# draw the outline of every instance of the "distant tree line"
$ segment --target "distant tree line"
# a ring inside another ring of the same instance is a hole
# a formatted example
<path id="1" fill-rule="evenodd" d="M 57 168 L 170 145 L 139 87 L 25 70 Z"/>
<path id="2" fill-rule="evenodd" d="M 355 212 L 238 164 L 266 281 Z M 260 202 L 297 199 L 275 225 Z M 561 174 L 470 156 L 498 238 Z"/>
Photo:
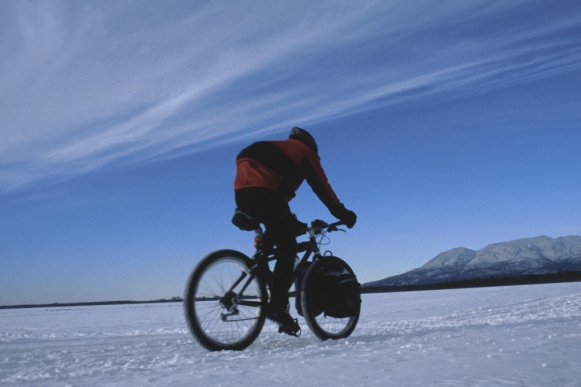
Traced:
<path id="1" fill-rule="evenodd" d="M 546 274 L 533 274 L 518 276 L 508 276 L 496 277 L 478 278 L 467 280 L 417 285 L 385 286 L 362 287 L 362 293 L 372 293 L 395 292 L 408 291 L 431 290 L 453 289 L 483 287 L 506 286 L 569 282 L 577 282 L 581 281 L 581 271 L 568 271 L 562 272 L 560 271 L 556 273 Z"/>
<path id="2" fill-rule="evenodd" d="M 108 301 L 90 302 L 68 303 L 37 304 L 21 305 L 0 306 L 0 309 L 9 309 L 28 308 L 51 307 L 63 307 L 86 306 L 113 305 L 128 304 L 143 304 L 160 303 L 179 302 L 183 301 L 182 297 L 177 297 L 177 296 L 170 299 L 161 299 L 146 301 L 131 301 L 127 300 L 117 301 Z"/>
<path id="3" fill-rule="evenodd" d="M 361 293 L 374 293 L 395 292 L 451 289 L 485 287 L 523 285 L 553 283 L 574 282 L 581 282 L 581 271 L 560 271 L 556 273 L 546 274 L 532 274 L 520 276 L 510 276 L 479 278 L 468 280 L 444 282 L 440 283 L 416 285 L 386 286 L 362 287 Z M 183 297 L 176 296 L 169 299 L 161 299 L 145 301 L 114 301 L 92 302 L 64 303 L 18 305 L 0 306 L 0 309 L 5 309 L 51 307 L 64 307 L 87 306 L 134 304 L 169 303 L 174 302 L 183 302 Z M 292 291 L 291 296 L 296 295 Z"/>

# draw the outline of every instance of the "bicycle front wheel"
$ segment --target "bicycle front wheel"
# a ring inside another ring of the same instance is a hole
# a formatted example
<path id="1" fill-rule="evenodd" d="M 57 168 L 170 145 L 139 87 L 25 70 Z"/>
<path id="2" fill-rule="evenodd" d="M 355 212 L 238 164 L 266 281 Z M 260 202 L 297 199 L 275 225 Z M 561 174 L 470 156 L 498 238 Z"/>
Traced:
<path id="1" fill-rule="evenodd" d="M 190 331 L 200 344 L 208 350 L 242 350 L 249 346 L 256 338 L 262 329 L 265 319 L 264 305 L 267 301 L 265 287 L 257 276 L 251 272 L 252 262 L 246 255 L 234 250 L 220 250 L 206 256 L 193 270 L 188 279 L 184 295 L 184 313 Z"/>
<path id="2" fill-rule="evenodd" d="M 310 266 L 303 281 L 300 295 L 304 318 L 311 331 L 321 340 L 346 338 L 352 333 L 355 328 L 359 318 L 360 310 L 360 304 L 352 316 L 339 318 L 330 316 L 324 311 L 324 305 L 329 301 L 324 297 L 327 297 L 327 293 L 322 284 L 321 277 L 326 270 L 330 267 L 338 267 L 345 272 L 354 277 L 355 275 L 353 271 L 346 262 L 337 257 L 331 256 L 324 256 L 314 261 Z"/>

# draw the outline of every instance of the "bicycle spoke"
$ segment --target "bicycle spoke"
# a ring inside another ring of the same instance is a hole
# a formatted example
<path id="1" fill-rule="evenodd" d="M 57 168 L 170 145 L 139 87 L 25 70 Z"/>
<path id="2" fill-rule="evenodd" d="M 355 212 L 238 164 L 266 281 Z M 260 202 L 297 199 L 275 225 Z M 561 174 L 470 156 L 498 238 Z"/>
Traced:
<path id="1" fill-rule="evenodd" d="M 200 263 L 200 268 L 195 269 L 189 281 L 188 292 L 188 300 L 185 299 L 186 318 L 195 337 L 205 346 L 209 349 L 236 349 L 245 347 L 254 339 L 260 330 L 264 321 L 262 310 L 263 298 L 260 284 L 255 276 L 250 274 L 248 264 L 241 258 L 225 255 L 209 256 L 207 262 Z"/>

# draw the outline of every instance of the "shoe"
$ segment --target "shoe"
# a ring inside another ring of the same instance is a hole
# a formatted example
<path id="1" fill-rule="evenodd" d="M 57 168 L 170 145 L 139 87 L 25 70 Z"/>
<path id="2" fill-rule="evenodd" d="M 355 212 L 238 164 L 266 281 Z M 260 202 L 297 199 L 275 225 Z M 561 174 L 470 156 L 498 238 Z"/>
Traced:
<path id="1" fill-rule="evenodd" d="M 278 332 L 287 334 L 292 336 L 299 337 L 301 333 L 301 329 L 298 323 L 298 320 L 291 317 L 287 312 L 286 314 L 280 316 L 276 323 L 280 325 L 279 326 Z"/>
<path id="2" fill-rule="evenodd" d="M 278 332 L 287 334 L 292 336 L 299 337 L 301 333 L 301 329 L 298 323 L 298 320 L 293 318 L 289 313 L 287 308 L 273 309 L 267 316 L 270 319 L 278 324 L 279 326 Z"/>

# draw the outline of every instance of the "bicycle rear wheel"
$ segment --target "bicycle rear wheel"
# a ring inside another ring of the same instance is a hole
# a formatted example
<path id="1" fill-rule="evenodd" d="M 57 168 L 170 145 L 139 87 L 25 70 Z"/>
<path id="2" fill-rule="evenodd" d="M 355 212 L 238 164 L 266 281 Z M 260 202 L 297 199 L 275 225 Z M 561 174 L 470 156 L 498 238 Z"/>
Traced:
<path id="1" fill-rule="evenodd" d="M 346 338 L 352 333 L 355 328 L 359 318 L 360 312 L 360 306 L 358 306 L 355 315 L 348 317 L 338 318 L 329 316 L 324 312 L 325 296 L 325 292 L 320 277 L 325 270 L 330 265 L 336 266 L 339 265 L 345 271 L 354 276 L 354 272 L 347 263 L 338 257 L 330 256 L 325 256 L 318 259 L 311 264 L 304 278 L 300 295 L 304 318 L 311 331 L 321 340 Z"/>
<path id="2" fill-rule="evenodd" d="M 249 272 L 253 262 L 245 255 L 235 250 L 221 250 L 210 254 L 200 261 L 189 276 L 184 294 L 184 313 L 190 331 L 200 344 L 209 350 L 242 350 L 249 346 L 256 338 L 262 329 L 265 319 L 264 306 L 267 300 L 265 288 L 258 277 Z"/>

